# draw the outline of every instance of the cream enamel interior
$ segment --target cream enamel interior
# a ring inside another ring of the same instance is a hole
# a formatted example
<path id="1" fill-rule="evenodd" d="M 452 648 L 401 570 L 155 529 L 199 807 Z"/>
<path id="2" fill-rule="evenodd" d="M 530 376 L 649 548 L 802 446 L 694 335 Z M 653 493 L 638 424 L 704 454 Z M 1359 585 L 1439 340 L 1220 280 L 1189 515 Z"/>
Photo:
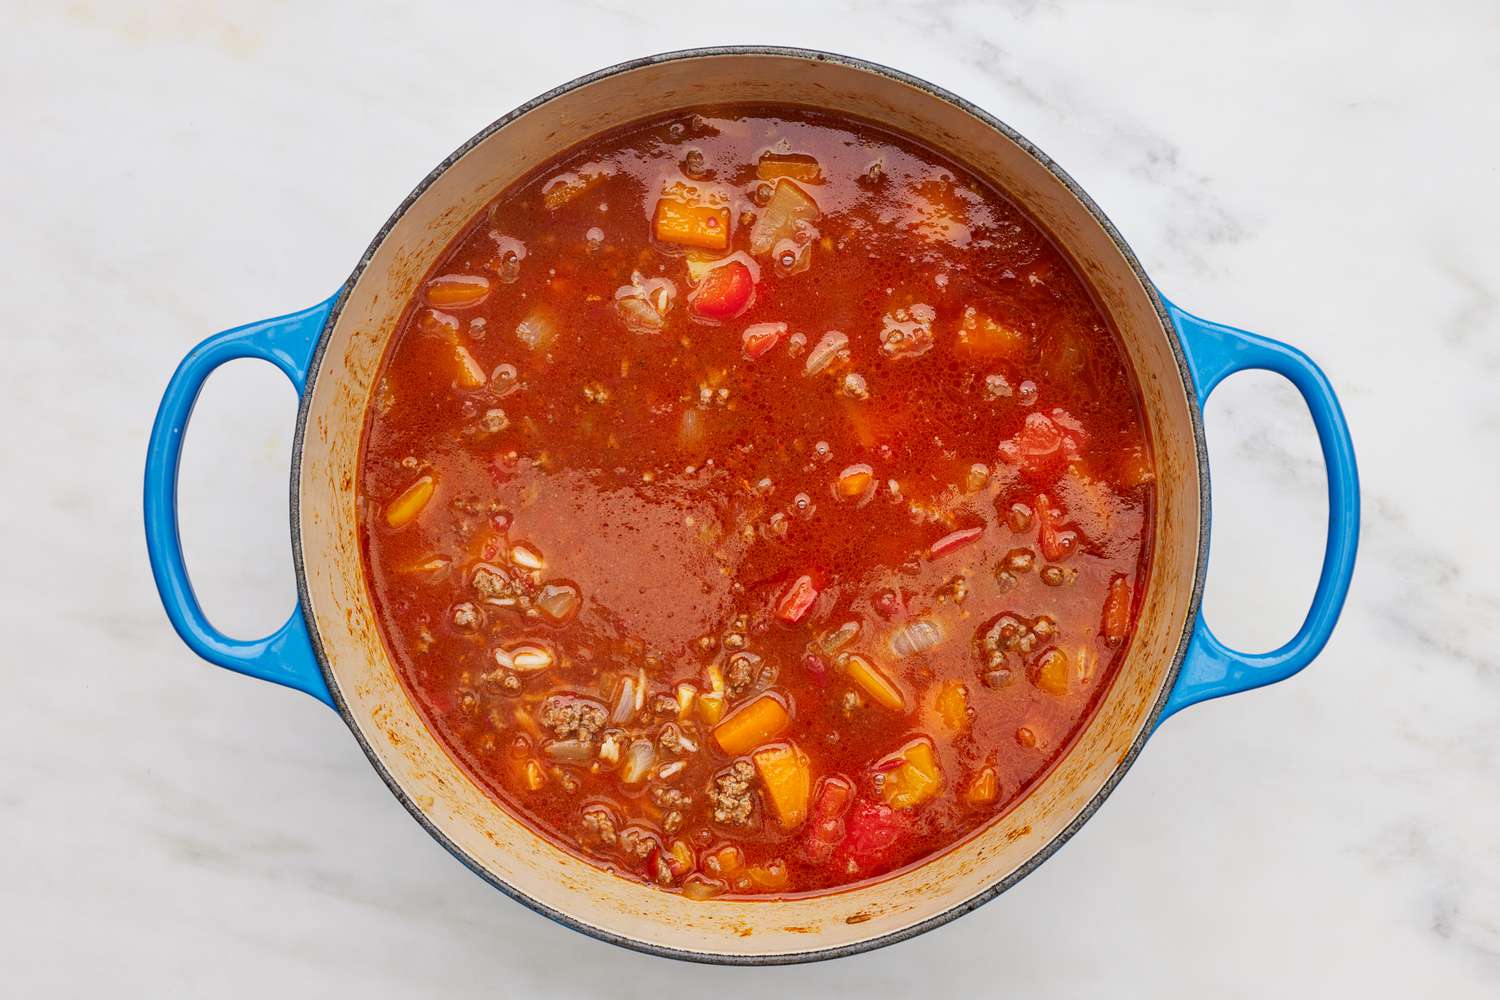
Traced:
<path id="1" fill-rule="evenodd" d="M 594 79 L 535 105 L 473 145 L 417 195 L 381 240 L 347 295 L 324 347 L 306 414 L 299 479 L 299 525 L 306 598 L 335 689 L 363 741 L 389 779 L 449 844 L 487 874 L 539 905 L 627 943 L 707 956 L 764 956 L 825 952 L 892 935 L 956 909 L 1024 867 L 1068 828 L 1111 780 L 1148 722 L 1176 661 L 1193 600 L 1200 546 L 1200 472 L 1191 406 L 1177 359 L 1151 296 L 1114 241 L 1081 201 L 1033 154 L 969 112 L 912 84 L 858 66 L 787 53 L 725 53 L 655 62 Z M 1068 251 L 1092 283 L 1121 331 L 1144 393 L 1159 475 L 1155 558 L 1141 623 L 1125 666 L 1077 745 L 1031 796 L 980 835 L 925 865 L 880 883 L 815 899 L 694 902 L 615 877 L 549 845 L 511 817 L 472 783 L 430 734 L 394 674 L 367 601 L 355 519 L 358 450 L 365 407 L 387 338 L 415 284 L 467 219 L 516 178 L 560 151 L 603 129 L 674 109 L 728 101 L 790 102 L 859 115 L 914 135 L 987 177 L 1025 207 Z"/>

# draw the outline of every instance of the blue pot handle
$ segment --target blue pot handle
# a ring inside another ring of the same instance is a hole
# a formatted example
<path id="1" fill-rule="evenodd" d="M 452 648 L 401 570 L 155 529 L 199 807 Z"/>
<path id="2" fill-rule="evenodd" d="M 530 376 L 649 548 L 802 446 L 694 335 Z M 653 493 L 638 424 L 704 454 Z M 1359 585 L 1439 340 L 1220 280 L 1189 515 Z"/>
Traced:
<path id="1" fill-rule="evenodd" d="M 1256 688 L 1288 678 L 1313 660 L 1328 641 L 1345 601 L 1355 563 L 1360 513 L 1356 464 L 1348 428 L 1334 392 L 1322 371 L 1299 350 L 1277 341 L 1195 317 L 1163 298 L 1188 360 L 1200 406 L 1225 377 L 1241 370 L 1260 369 L 1277 373 L 1292 382 L 1307 403 L 1323 450 L 1329 493 L 1329 522 L 1322 570 L 1310 609 L 1298 633 L 1282 647 L 1266 653 L 1250 654 L 1228 648 L 1213 635 L 1200 610 L 1180 674 L 1161 716 L 1162 720 L 1185 707 L 1209 699 Z"/>
<path id="2" fill-rule="evenodd" d="M 194 593 L 186 571 L 177 521 L 177 480 L 184 433 L 204 381 L 221 364 L 239 358 L 257 358 L 276 365 L 302 394 L 313 350 L 337 295 L 303 311 L 225 331 L 198 344 L 181 362 L 168 385 L 159 408 L 148 447 L 144 487 L 144 513 L 148 552 L 159 594 L 172 625 L 189 647 L 203 658 L 222 667 L 305 691 L 331 706 L 333 702 L 321 672 L 300 608 L 294 609 L 287 621 L 270 636 L 252 640 L 233 639 L 209 623 Z"/>

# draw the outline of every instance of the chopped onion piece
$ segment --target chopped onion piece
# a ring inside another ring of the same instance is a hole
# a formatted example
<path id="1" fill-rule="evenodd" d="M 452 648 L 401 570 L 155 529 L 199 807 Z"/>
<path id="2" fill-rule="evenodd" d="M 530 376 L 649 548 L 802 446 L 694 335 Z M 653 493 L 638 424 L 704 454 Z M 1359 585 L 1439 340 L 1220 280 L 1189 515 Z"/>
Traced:
<path id="1" fill-rule="evenodd" d="M 888 645 L 892 653 L 899 659 L 923 653 L 939 645 L 945 638 L 944 630 L 931 619 L 917 618 L 893 632 L 888 641 Z"/>
<path id="2" fill-rule="evenodd" d="M 512 545 L 511 554 L 511 561 L 516 565 L 528 570 L 542 570 L 545 566 L 545 562 L 541 554 L 532 546 L 523 542 Z"/>
<path id="3" fill-rule="evenodd" d="M 555 662 L 555 657 L 551 650 L 541 645 L 533 643 L 522 643 L 507 649 L 497 649 L 494 655 L 496 662 L 501 666 L 519 673 L 527 673 L 538 672 L 552 667 Z"/>
<path id="4" fill-rule="evenodd" d="M 665 277 L 646 278 L 638 271 L 632 273 L 631 283 L 617 288 L 614 298 L 617 310 L 627 329 L 634 333 L 640 334 L 661 332 L 677 294 L 676 284 Z"/>
<path id="5" fill-rule="evenodd" d="M 610 716 L 611 723 L 618 725 L 626 724 L 633 719 L 637 710 L 637 694 L 635 677 L 626 676 L 621 678 L 618 684 Z"/>
<path id="6" fill-rule="evenodd" d="M 617 764 L 620 758 L 621 752 L 622 734 L 617 731 L 610 731 L 605 733 L 602 739 L 598 753 L 600 761 L 610 766 Z"/>
<path id="7" fill-rule="evenodd" d="M 859 621 L 851 620 L 845 622 L 837 628 L 825 633 L 818 641 L 818 646 L 825 655 L 832 656 L 847 647 L 857 639 L 860 633 L 861 627 Z"/>
<path id="8" fill-rule="evenodd" d="M 848 348 L 848 336 L 837 330 L 825 333 L 812 350 L 805 364 L 805 374 L 809 376 L 817 375 L 829 366 L 838 356 Z"/>
<path id="9" fill-rule="evenodd" d="M 454 353 L 458 368 L 456 379 L 457 384 L 464 388 L 480 388 L 486 383 L 487 377 L 483 368 L 467 348 L 461 345 L 454 345 Z"/>
<path id="10" fill-rule="evenodd" d="M 620 774 L 621 782 L 628 785 L 638 784 L 645 780 L 656 761 L 657 755 L 654 744 L 650 740 L 638 739 L 631 744 L 625 755 Z"/>
<path id="11" fill-rule="evenodd" d="M 817 221 L 821 214 L 815 200 L 794 182 L 784 176 L 777 179 L 770 199 L 751 228 L 750 241 L 750 252 L 759 255 L 771 252 L 780 241 L 792 239 L 800 230 L 811 236 L 817 234 L 811 224 Z"/>
<path id="12" fill-rule="evenodd" d="M 552 760 L 562 763 L 575 764 L 581 764 L 588 763 L 594 756 L 592 744 L 587 741 L 576 739 L 550 741 L 543 746 L 543 753 Z"/>
<path id="13" fill-rule="evenodd" d="M 772 350 L 786 333 L 787 325 L 783 322 L 770 322 L 750 325 L 742 334 L 742 349 L 745 356 L 752 360 L 760 358 Z"/>
<path id="14" fill-rule="evenodd" d="M 573 617 L 581 604 L 581 596 L 577 587 L 568 582 L 551 582 L 540 588 L 534 603 L 538 611 L 552 624 L 564 624 Z"/>

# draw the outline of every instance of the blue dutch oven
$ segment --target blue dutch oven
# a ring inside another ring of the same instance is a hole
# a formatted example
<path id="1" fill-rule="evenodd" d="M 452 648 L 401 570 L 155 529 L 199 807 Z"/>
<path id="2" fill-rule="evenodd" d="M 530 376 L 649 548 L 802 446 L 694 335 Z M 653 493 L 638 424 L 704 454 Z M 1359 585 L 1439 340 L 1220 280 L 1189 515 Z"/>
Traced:
<path id="1" fill-rule="evenodd" d="M 724 48 L 679 52 L 623 64 L 563 85 L 499 119 L 441 163 L 393 213 L 336 294 L 310 309 L 216 334 L 189 352 L 167 387 L 152 433 L 145 473 L 145 523 L 154 575 L 169 619 L 190 648 L 214 664 L 305 691 L 337 710 L 392 791 L 426 829 L 472 871 L 536 911 L 599 938 L 655 954 L 726 963 L 792 962 L 839 956 L 901 940 L 955 918 L 1007 889 L 1048 857 L 1099 807 L 1161 721 L 1191 704 L 1284 680 L 1307 665 L 1327 643 L 1344 601 L 1354 565 L 1359 519 L 1356 467 L 1347 426 L 1328 380 L 1304 354 L 1285 344 L 1193 316 L 1161 296 L 1103 212 L 1051 160 L 1003 123 L 952 94 L 890 69 L 822 52 L 771 48 Z M 588 136 L 644 117 L 727 102 L 803 104 L 855 116 L 913 135 L 1008 193 L 1064 247 L 1112 317 L 1142 389 L 1158 474 L 1154 555 L 1137 630 L 1118 675 L 1072 749 L 1023 801 L 975 836 L 917 868 L 831 895 L 770 901 L 690 900 L 613 876 L 555 847 L 504 811 L 466 776 L 428 730 L 400 685 L 372 614 L 362 565 L 355 512 L 361 428 L 382 355 L 405 302 L 463 224 L 515 180 Z M 1310 409 L 1326 462 L 1330 517 L 1322 571 L 1307 618 L 1291 641 L 1270 653 L 1244 654 L 1216 640 L 1200 612 L 1209 533 L 1209 478 L 1202 424 L 1202 404 L 1222 378 L 1247 368 L 1276 372 L 1298 388 Z M 176 483 L 183 435 L 201 385 L 217 365 L 248 356 L 280 367 L 301 395 L 291 471 L 290 514 L 299 603 L 282 628 L 259 640 L 231 639 L 208 622 L 186 575 L 177 524 Z"/>

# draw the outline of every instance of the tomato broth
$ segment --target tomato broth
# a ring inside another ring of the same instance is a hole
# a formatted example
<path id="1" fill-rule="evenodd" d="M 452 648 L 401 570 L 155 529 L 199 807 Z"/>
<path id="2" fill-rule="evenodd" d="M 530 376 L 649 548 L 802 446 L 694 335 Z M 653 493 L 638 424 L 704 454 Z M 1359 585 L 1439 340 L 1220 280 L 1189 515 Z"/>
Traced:
<path id="1" fill-rule="evenodd" d="M 882 876 L 941 852 L 1017 803 L 1070 745 L 1125 655 L 1150 560 L 1153 471 L 1138 389 L 1107 318 L 1061 250 L 1003 194 L 916 141 L 860 121 L 787 106 L 730 106 L 650 120 L 596 137 L 511 186 L 451 243 L 407 308 L 386 353 L 365 426 L 358 501 L 366 571 L 381 630 L 403 684 L 445 746 L 508 810 L 554 842 L 615 872 L 697 898 L 820 892 Z"/>

